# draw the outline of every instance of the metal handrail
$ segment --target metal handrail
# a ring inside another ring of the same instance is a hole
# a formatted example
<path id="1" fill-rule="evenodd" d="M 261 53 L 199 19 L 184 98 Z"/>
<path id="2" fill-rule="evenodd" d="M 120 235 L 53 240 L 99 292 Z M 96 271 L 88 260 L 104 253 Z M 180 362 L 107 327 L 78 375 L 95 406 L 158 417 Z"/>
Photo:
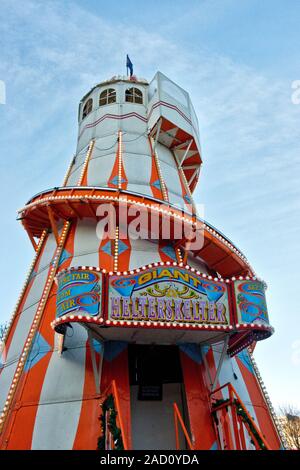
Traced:
<path id="1" fill-rule="evenodd" d="M 264 445 L 266 450 L 271 450 L 270 446 L 269 446 L 255 422 L 249 413 L 241 399 L 235 389 L 231 383 L 227 383 L 210 393 L 211 396 L 219 392 L 223 389 L 227 387 L 229 395 L 228 399 L 224 404 L 219 406 L 213 410 L 216 411 L 224 406 L 229 406 L 234 404 L 234 399 L 236 399 L 242 408 L 251 424 L 252 425 L 262 441 Z M 236 420 L 236 416 L 234 414 L 234 431 L 236 439 L 237 447 L 240 448 L 240 444 Z M 249 426 L 245 422 L 244 424 L 248 427 L 248 431 L 255 443 L 255 447 L 258 449 L 259 445 Z M 244 441 L 243 435 L 241 436 L 243 443 Z"/>
<path id="2" fill-rule="evenodd" d="M 122 438 L 124 449 L 124 450 L 128 450 L 128 446 L 126 437 L 125 436 L 124 427 L 121 412 L 119 398 L 118 389 L 117 391 L 116 380 L 115 382 L 114 378 L 105 390 L 102 395 L 103 397 L 103 402 L 108 395 L 110 391 L 111 392 L 113 396 L 115 401 L 115 405 L 117 413 L 117 420 L 118 420 Z"/>
<path id="3" fill-rule="evenodd" d="M 188 446 L 190 450 L 194 450 L 194 447 L 189 436 L 183 420 L 177 405 L 174 401 L 173 405 L 174 415 L 175 432 L 176 442 L 176 450 L 180 450 L 179 438 L 178 423 L 178 419 L 186 439 Z"/>

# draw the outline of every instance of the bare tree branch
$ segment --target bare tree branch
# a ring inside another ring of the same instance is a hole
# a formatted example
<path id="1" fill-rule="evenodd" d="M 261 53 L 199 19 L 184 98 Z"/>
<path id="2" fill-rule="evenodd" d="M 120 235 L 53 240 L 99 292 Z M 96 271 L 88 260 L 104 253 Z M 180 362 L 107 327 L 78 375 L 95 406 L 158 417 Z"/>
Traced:
<path id="1" fill-rule="evenodd" d="M 281 407 L 280 406 L 280 410 L 281 418 L 280 418 L 283 431 L 290 449 L 300 450 L 300 411 L 292 405 L 288 404 Z"/>

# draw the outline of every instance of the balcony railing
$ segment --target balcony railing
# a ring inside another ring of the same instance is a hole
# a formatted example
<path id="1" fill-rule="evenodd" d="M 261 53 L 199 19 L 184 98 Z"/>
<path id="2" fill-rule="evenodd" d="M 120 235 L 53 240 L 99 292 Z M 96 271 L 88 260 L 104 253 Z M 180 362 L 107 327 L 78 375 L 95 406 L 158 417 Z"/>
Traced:
<path id="1" fill-rule="evenodd" d="M 270 450 L 270 448 L 261 432 L 234 388 L 231 383 L 228 383 L 215 390 L 211 393 L 212 405 L 212 413 L 219 440 L 221 450 L 247 450 L 255 448 L 257 450 Z M 222 390 L 224 398 L 219 398 Z"/>
<path id="2" fill-rule="evenodd" d="M 188 434 L 187 430 L 180 412 L 176 403 L 173 404 L 174 416 L 175 433 L 176 443 L 176 450 L 180 450 L 179 430 L 178 421 L 180 425 L 185 437 L 187 445 L 190 450 L 194 450 L 194 447 L 190 438 Z"/>

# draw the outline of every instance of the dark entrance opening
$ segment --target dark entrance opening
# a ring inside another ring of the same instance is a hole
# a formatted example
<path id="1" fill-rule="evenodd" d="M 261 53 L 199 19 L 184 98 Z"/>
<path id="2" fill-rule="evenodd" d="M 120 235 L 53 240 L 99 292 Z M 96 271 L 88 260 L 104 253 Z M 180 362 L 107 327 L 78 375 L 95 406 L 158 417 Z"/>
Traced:
<path id="1" fill-rule="evenodd" d="M 131 393 L 131 412 L 133 449 L 175 449 L 175 434 L 173 408 L 173 403 L 176 402 L 186 424 L 187 422 L 187 410 L 179 350 L 177 346 L 157 345 L 129 345 L 129 374 Z M 185 441 L 182 433 L 180 433 L 180 441 L 182 450 L 186 448 Z"/>

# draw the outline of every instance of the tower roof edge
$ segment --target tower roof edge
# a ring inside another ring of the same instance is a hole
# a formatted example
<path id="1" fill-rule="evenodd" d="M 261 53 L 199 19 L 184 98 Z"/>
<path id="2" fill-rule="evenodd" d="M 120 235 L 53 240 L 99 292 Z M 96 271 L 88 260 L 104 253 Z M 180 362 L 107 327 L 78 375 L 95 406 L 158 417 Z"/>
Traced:
<path id="1" fill-rule="evenodd" d="M 126 76 L 117 75 L 112 77 L 111 78 L 100 82 L 96 84 L 84 95 L 80 101 L 83 102 L 90 93 L 97 88 L 102 86 L 106 86 L 114 83 L 121 82 L 126 82 L 131 84 L 136 83 L 134 84 L 149 85 L 149 83 L 146 79 L 142 78 L 139 78 L 135 76 L 130 77 Z"/>

